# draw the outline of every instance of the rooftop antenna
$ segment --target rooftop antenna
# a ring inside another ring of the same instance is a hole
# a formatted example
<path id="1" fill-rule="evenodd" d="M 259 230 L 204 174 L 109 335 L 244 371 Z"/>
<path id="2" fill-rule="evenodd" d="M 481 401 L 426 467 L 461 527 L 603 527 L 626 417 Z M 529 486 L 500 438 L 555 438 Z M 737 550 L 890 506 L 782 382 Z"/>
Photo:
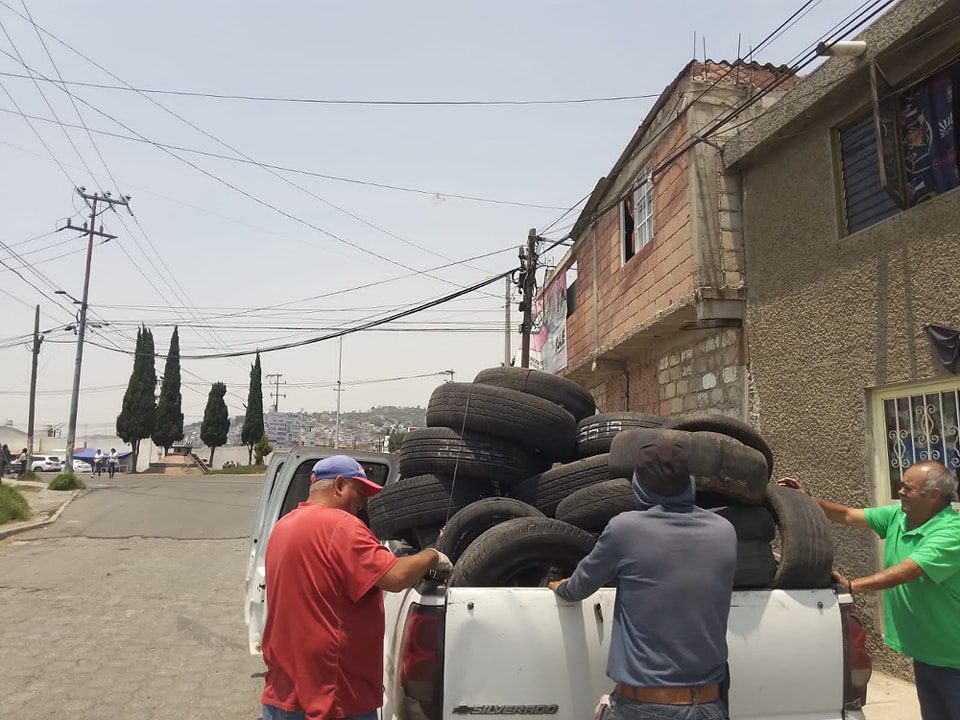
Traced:
<path id="1" fill-rule="evenodd" d="M 697 54 L 697 32 L 698 31 L 694 30 L 693 35 L 693 59 L 696 60 Z"/>

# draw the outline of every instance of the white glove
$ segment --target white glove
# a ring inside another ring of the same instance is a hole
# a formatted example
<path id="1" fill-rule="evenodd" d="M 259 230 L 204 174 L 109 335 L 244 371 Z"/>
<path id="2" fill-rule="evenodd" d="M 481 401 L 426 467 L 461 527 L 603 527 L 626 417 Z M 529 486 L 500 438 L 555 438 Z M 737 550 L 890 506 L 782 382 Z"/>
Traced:
<path id="1" fill-rule="evenodd" d="M 445 554 L 433 548 L 430 549 L 434 551 L 438 557 L 438 562 L 434 569 L 440 572 L 452 572 L 453 568 L 453 564 Z"/>

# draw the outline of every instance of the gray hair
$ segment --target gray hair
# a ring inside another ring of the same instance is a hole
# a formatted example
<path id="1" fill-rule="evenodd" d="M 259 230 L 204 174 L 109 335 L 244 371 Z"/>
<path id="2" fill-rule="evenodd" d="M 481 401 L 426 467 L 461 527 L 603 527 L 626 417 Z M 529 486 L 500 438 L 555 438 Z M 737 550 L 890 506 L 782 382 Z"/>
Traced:
<path id="1" fill-rule="evenodd" d="M 926 492 L 935 489 L 939 490 L 943 496 L 948 501 L 956 500 L 957 496 L 958 481 L 955 474 L 944 465 L 936 462 L 925 463 L 927 470 L 923 487 L 923 491 Z"/>

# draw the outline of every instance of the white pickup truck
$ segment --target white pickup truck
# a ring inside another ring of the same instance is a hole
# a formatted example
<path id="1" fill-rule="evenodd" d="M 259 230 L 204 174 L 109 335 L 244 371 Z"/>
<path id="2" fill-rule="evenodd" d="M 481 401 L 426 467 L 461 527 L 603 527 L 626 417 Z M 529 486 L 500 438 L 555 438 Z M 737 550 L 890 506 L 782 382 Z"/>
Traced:
<path id="1" fill-rule="evenodd" d="M 385 595 L 386 633 L 384 648 L 384 703 L 381 720 L 451 720 L 457 716 L 549 716 L 550 720 L 590 720 L 600 697 L 613 687 L 605 672 L 612 623 L 615 589 L 603 589 L 581 603 L 562 602 L 548 589 L 447 587 L 437 579 L 428 579 L 404 593 Z M 829 589 L 808 590 L 755 590 L 734 592 L 729 622 L 729 710 L 732 719 L 830 720 L 861 719 L 871 669 L 863 628 L 854 616 L 851 596 Z M 258 655 L 266 611 L 263 560 L 267 537 L 276 521 L 306 497 L 312 465 L 333 450 L 300 448 L 270 462 L 252 534 L 245 600 L 251 653 Z M 396 459 L 390 454 L 357 454 L 369 475 L 384 483 L 396 480 Z"/>

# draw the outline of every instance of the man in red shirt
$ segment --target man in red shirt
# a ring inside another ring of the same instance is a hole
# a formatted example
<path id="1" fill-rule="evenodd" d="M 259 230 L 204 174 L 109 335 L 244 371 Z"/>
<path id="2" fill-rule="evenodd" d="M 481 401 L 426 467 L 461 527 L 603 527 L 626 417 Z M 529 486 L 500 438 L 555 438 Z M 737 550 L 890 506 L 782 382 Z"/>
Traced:
<path id="1" fill-rule="evenodd" d="M 430 569 L 452 570 L 450 560 L 436 550 L 425 550 L 409 557 L 396 558 L 357 517 L 366 500 L 382 488 L 368 479 L 361 465 L 351 457 L 340 455 L 319 460 L 312 470 L 310 497 L 276 523 L 269 539 L 265 561 L 268 610 L 262 646 L 267 672 L 263 698 L 263 720 L 376 720 L 376 710 L 382 705 L 384 617 L 382 590 L 397 592 L 414 586 Z"/>

